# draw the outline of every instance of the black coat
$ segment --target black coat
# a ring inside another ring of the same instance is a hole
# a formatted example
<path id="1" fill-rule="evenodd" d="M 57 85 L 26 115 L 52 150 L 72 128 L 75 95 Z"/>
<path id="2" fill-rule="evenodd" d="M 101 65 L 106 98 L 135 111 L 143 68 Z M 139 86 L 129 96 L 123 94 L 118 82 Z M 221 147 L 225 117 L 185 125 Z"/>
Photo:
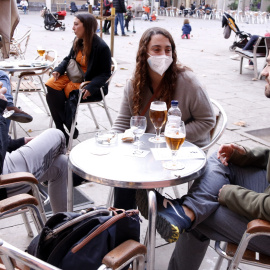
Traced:
<path id="1" fill-rule="evenodd" d="M 125 5 L 124 0 L 113 0 L 113 7 L 115 8 L 115 12 L 118 13 L 126 13 L 126 9 Z"/>
<path id="2" fill-rule="evenodd" d="M 92 47 L 90 56 L 89 61 L 85 75 L 85 81 L 92 81 L 85 87 L 91 94 L 91 96 L 100 96 L 100 88 L 105 85 L 106 82 L 109 78 L 111 74 L 111 53 L 109 48 L 107 44 L 99 37 L 95 34 L 93 38 Z M 53 70 L 59 72 L 61 76 L 65 73 L 69 60 L 75 56 L 75 53 L 72 47 L 68 56 L 63 59 L 63 61 Z M 107 84 L 104 88 L 104 94 L 106 95 L 108 92 L 108 88 Z"/>

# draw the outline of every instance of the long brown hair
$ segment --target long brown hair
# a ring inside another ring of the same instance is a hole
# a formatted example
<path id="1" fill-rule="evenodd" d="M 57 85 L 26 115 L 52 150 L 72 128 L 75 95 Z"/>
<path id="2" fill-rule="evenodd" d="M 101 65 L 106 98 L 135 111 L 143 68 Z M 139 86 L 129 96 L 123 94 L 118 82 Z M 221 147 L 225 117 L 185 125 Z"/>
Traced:
<path id="1" fill-rule="evenodd" d="M 89 13 L 82 13 L 74 16 L 81 21 L 83 25 L 84 29 L 84 40 L 82 39 L 78 39 L 76 36 L 74 43 L 73 48 L 76 54 L 77 54 L 81 49 L 84 56 L 85 54 L 86 64 L 88 64 L 92 46 L 93 38 L 97 30 L 97 26 L 98 26 L 96 18 L 91 14 Z"/>
<path id="2" fill-rule="evenodd" d="M 177 77 L 178 73 L 184 70 L 177 65 L 177 57 L 175 45 L 174 41 L 170 33 L 166 30 L 162 28 L 158 27 L 154 27 L 146 30 L 143 34 L 140 40 L 139 47 L 136 58 L 136 67 L 133 82 L 133 87 L 134 91 L 133 96 L 133 114 L 138 115 L 141 108 L 142 98 L 142 93 L 147 87 L 151 86 L 151 80 L 148 71 L 148 65 L 147 60 L 148 56 L 147 51 L 147 47 L 153 35 L 161 34 L 162 35 L 169 39 L 172 49 L 172 54 L 173 62 L 165 73 L 160 85 L 160 93 L 157 98 L 164 100 L 167 104 L 168 107 L 171 101 L 174 94 L 176 85 Z"/>

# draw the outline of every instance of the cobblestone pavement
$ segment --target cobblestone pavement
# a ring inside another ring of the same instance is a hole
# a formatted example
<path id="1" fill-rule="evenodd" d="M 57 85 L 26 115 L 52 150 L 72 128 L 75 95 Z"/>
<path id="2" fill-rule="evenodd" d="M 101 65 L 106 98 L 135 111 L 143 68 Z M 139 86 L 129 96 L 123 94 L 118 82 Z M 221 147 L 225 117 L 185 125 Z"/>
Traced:
<path id="1" fill-rule="evenodd" d="M 228 116 L 228 124 L 224 134 L 217 144 L 208 153 L 215 151 L 221 143 L 236 142 L 243 145 L 251 147 L 259 145 L 270 145 L 270 139 L 266 137 L 262 140 L 249 135 L 246 131 L 269 128 L 270 101 L 264 95 L 264 81 L 253 80 L 253 71 L 244 69 L 242 75 L 239 74 L 239 62 L 228 59 L 233 53 L 229 51 L 229 46 L 234 42 L 234 34 L 227 40 L 223 38 L 223 30 L 221 26 L 221 21 L 215 20 L 189 19 L 193 30 L 190 40 L 181 40 L 181 31 L 184 18 L 176 17 L 166 17 L 160 16 L 158 22 L 152 22 L 136 20 L 134 24 L 130 22 L 130 31 L 135 27 L 136 33 L 128 32 L 129 37 L 115 36 L 114 56 L 118 63 L 118 70 L 112 81 L 107 98 L 112 118 L 116 118 L 126 80 L 131 77 L 134 70 L 136 54 L 140 37 L 147 28 L 155 26 L 165 27 L 173 36 L 177 47 L 178 58 L 184 64 L 191 67 L 207 90 L 210 97 L 217 100 L 224 108 Z M 21 13 L 21 20 L 16 35 L 21 36 L 29 27 L 33 28 L 26 55 L 26 59 L 33 59 L 38 45 L 42 45 L 47 49 L 57 49 L 59 62 L 67 55 L 71 47 L 74 36 L 72 30 L 73 16 L 69 14 L 65 17 L 66 31 L 60 31 L 58 27 L 54 32 L 44 29 L 43 19 L 38 12 L 29 12 L 28 16 Z M 25 111 L 33 115 L 34 119 L 31 123 L 17 125 L 18 137 L 37 135 L 49 127 L 50 118 L 46 114 L 37 93 L 25 93 L 19 95 L 18 105 Z M 30 241 L 20 221 L 15 217 L 13 224 L 10 219 L 1 221 L 0 237 L 24 249 Z M 96 129 L 86 106 L 81 106 L 78 119 L 78 127 L 80 134 L 74 144 L 94 136 Z M 108 187 L 91 183 L 78 187 L 99 205 L 105 204 Z M 156 270 L 166 269 L 174 245 L 164 245 L 164 241 L 158 237 L 157 245 L 162 247 L 157 248 L 156 263 Z M 270 30 L 269 24 L 252 24 L 238 23 L 239 29 L 253 34 L 264 35 L 266 30 Z M 213 269 L 217 256 L 210 246 L 201 269 Z M 103 130 L 111 128 L 103 109 L 96 107 L 97 114 Z M 186 192 L 186 186 L 178 187 L 182 195 Z M 142 236 L 145 232 L 146 222 L 143 222 Z M 104 36 L 105 41 L 110 44 L 109 36 Z M 263 61 L 259 60 L 259 68 L 262 69 Z M 244 122 L 245 126 L 238 126 L 238 122 Z M 240 269 L 252 269 L 244 266 Z M 16 81 L 16 75 L 12 80 Z"/>

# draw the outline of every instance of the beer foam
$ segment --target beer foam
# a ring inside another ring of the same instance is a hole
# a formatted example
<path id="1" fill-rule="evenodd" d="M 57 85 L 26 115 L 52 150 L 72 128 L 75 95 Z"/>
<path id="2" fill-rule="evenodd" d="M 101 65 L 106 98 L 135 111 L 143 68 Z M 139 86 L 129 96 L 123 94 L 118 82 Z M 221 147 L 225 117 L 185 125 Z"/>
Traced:
<path id="1" fill-rule="evenodd" d="M 176 132 L 172 132 L 168 131 L 164 133 L 165 138 L 166 137 L 173 138 L 179 138 L 177 139 L 181 138 L 185 138 L 187 136 L 183 133 L 180 133 L 176 134 Z"/>
<path id="2" fill-rule="evenodd" d="M 157 104 L 151 103 L 150 109 L 152 110 L 159 111 L 165 111 L 167 110 L 167 106 L 166 103 Z"/>

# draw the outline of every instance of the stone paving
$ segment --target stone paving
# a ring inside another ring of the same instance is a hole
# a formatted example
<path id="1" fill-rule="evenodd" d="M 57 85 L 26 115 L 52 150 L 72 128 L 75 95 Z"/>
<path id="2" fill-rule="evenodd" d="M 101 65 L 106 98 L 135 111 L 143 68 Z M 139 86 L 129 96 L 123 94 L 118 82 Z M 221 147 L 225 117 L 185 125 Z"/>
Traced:
<path id="1" fill-rule="evenodd" d="M 214 20 L 189 19 L 193 30 L 190 40 L 181 40 L 181 31 L 184 18 L 176 17 L 166 17 L 160 16 L 157 22 L 135 20 L 135 27 L 136 33 L 128 32 L 129 37 L 115 36 L 114 56 L 118 63 L 118 70 L 111 83 L 107 100 L 113 120 L 116 118 L 126 80 L 131 77 L 135 66 L 135 58 L 140 37 L 147 28 L 157 26 L 166 28 L 172 35 L 175 41 L 179 60 L 186 65 L 191 67 L 207 90 L 210 97 L 217 100 L 224 108 L 228 117 L 228 124 L 224 134 L 217 144 L 208 152 L 211 153 L 217 149 L 220 144 L 234 142 L 251 147 L 259 145 L 269 145 L 270 141 L 260 140 L 244 132 L 251 130 L 269 128 L 270 101 L 264 95 L 264 81 L 253 80 L 253 71 L 244 69 L 242 75 L 239 74 L 239 62 L 228 59 L 233 53 L 228 50 L 234 39 L 233 32 L 229 39 L 224 39 L 220 21 Z M 37 46 L 41 44 L 47 49 L 55 49 L 58 53 L 59 62 L 67 55 L 71 47 L 74 36 L 72 30 L 73 16 L 68 13 L 65 19 L 66 31 L 60 31 L 59 28 L 52 32 L 44 29 L 43 19 L 39 16 L 39 12 L 29 12 L 28 16 L 21 14 L 21 19 L 16 35 L 21 36 L 29 27 L 33 28 L 26 55 L 26 59 L 33 59 L 36 54 Z M 49 127 L 50 118 L 46 114 L 37 93 L 20 93 L 18 105 L 33 116 L 34 120 L 30 123 L 17 125 L 18 137 L 37 135 Z M 20 248 L 24 249 L 31 240 L 27 235 L 21 221 L 17 218 L 2 220 L 0 228 L 0 237 Z M 80 132 L 78 139 L 74 141 L 74 145 L 95 135 L 96 129 L 86 106 L 81 106 L 78 119 L 78 128 Z M 92 183 L 87 183 L 78 188 L 93 200 L 96 205 L 104 205 L 110 188 Z M 156 270 L 166 269 L 174 244 L 166 245 L 161 238 L 157 235 L 156 264 Z M 269 23 L 262 25 L 239 23 L 239 29 L 253 34 L 264 35 L 265 31 L 270 29 Z M 200 270 L 213 269 L 217 258 L 216 254 L 210 246 Z M 109 129 L 110 125 L 103 109 L 95 107 L 99 121 L 102 129 Z M 185 185 L 179 187 L 180 194 L 184 194 L 187 190 Z M 142 227 L 142 236 L 144 236 L 147 224 L 144 220 Z M 105 41 L 110 44 L 109 36 L 104 36 Z M 263 61 L 259 59 L 259 68 L 262 69 Z M 241 269 L 256 269 L 244 265 Z M 236 124 L 241 121 L 245 123 L 243 127 Z M 133 25 L 131 21 L 129 30 L 133 30 Z M 171 193 L 171 189 L 166 189 L 166 193 Z M 222 269 L 226 269 L 224 264 Z"/>

